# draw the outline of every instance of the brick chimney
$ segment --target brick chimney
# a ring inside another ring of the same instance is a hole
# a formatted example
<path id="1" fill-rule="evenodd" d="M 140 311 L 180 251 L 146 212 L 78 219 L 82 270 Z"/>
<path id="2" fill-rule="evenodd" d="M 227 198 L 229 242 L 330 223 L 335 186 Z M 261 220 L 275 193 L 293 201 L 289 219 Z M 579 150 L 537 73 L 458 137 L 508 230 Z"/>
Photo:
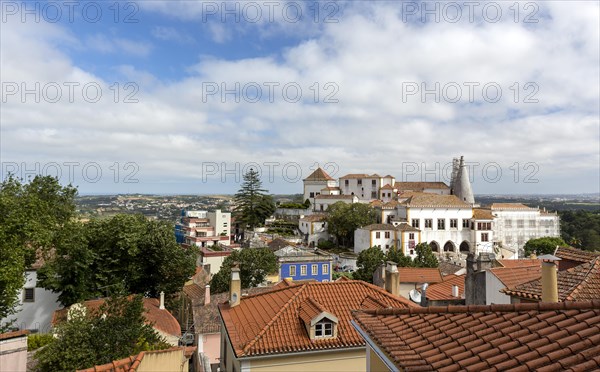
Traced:
<path id="1" fill-rule="evenodd" d="M 240 304 L 241 296 L 241 286 L 240 271 L 239 266 L 234 266 L 231 270 L 230 288 L 229 303 L 230 307 L 234 307 Z"/>
<path id="2" fill-rule="evenodd" d="M 385 272 L 385 290 L 390 293 L 397 296 L 399 295 L 399 274 L 396 262 L 387 261 Z"/>
<path id="3" fill-rule="evenodd" d="M 210 304 L 211 293 L 210 292 L 210 285 L 207 284 L 205 287 L 205 293 L 204 304 L 205 306 L 209 304 Z"/>
<path id="4" fill-rule="evenodd" d="M 558 302 L 558 295 L 557 272 L 557 267 L 556 263 L 560 258 L 550 255 L 544 255 L 539 257 L 542 261 L 542 274 L 541 278 L 542 288 L 542 302 Z"/>

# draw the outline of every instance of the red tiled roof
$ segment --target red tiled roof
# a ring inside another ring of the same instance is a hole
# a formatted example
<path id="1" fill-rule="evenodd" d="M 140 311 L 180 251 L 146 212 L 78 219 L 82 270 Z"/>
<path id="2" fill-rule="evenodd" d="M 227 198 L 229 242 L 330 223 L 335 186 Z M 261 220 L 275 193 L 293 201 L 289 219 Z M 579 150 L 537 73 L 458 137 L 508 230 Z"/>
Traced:
<path id="1" fill-rule="evenodd" d="M 316 196 L 315 195 L 315 199 L 331 199 L 350 200 L 352 199 L 356 196 L 352 195 L 325 195 L 321 194 Z"/>
<path id="2" fill-rule="evenodd" d="M 522 267 L 536 266 L 540 266 L 541 264 L 540 260 L 536 259 L 501 259 L 497 260 L 502 266 L 507 268 Z"/>
<path id="3" fill-rule="evenodd" d="M 474 208 L 473 211 L 473 219 L 478 220 L 493 220 L 494 216 L 492 214 L 490 209 L 480 208 Z"/>
<path id="4" fill-rule="evenodd" d="M 436 371 L 451 371 L 466 370 L 523 371 L 534 370 L 543 371 L 566 370 L 587 371 L 600 369 L 600 300 L 590 302 L 530 303 L 494 305 L 454 306 L 438 306 L 422 308 L 365 310 L 352 312 L 355 322 L 394 365 L 401 370 Z"/>
<path id="5" fill-rule="evenodd" d="M 76 371 L 79 372 L 130 372 L 137 371 L 145 355 L 177 351 L 182 351 L 186 358 L 191 358 L 197 347 L 184 347 L 180 346 L 162 350 L 143 351 L 136 355 L 131 356 L 105 364 L 96 366 L 81 370 Z"/>
<path id="6" fill-rule="evenodd" d="M 537 279 L 541 277 L 541 266 L 538 259 L 538 266 L 510 267 L 493 268 L 489 271 L 494 274 L 506 287 L 510 288 L 533 280 Z"/>
<path id="7" fill-rule="evenodd" d="M 0 340 L 5 340 L 20 337 L 26 336 L 31 332 L 28 330 L 17 330 L 19 331 L 15 331 L 3 333 L 0 334 Z"/>
<path id="8" fill-rule="evenodd" d="M 399 277 L 400 283 L 441 283 L 443 280 L 441 272 L 439 268 L 426 268 L 404 267 L 398 267 Z"/>
<path id="9" fill-rule="evenodd" d="M 333 178 L 326 173 L 323 169 L 319 167 L 303 181 L 329 181 L 334 180 Z"/>
<path id="10" fill-rule="evenodd" d="M 385 185 L 379 189 L 383 190 L 391 190 L 395 189 L 389 184 L 387 184 Z"/>
<path id="11" fill-rule="evenodd" d="M 586 251 L 579 249 L 571 247 L 558 247 L 555 251 L 554 255 L 564 260 L 569 260 L 578 262 L 582 263 L 589 262 L 595 259 L 600 256 L 600 252 L 596 252 Z"/>
<path id="12" fill-rule="evenodd" d="M 231 308 L 228 303 L 220 304 L 219 309 L 229 337 L 237 357 L 308 351 L 360 347 L 365 345 L 364 341 L 350 324 L 351 310 L 372 307 L 375 302 L 390 307 L 419 307 L 406 299 L 389 294 L 381 288 L 365 282 L 354 280 L 341 280 L 333 282 L 310 282 L 284 287 L 257 295 L 242 297 L 240 304 Z M 330 339 L 315 341 L 311 340 L 299 316 L 300 309 L 308 298 L 313 300 L 329 313 L 338 318 L 338 337 Z"/>
<path id="13" fill-rule="evenodd" d="M 521 203 L 492 203 L 490 207 L 491 210 L 537 210 L 534 208 L 532 208 L 525 205 Z"/>
<path id="14" fill-rule="evenodd" d="M 443 195 L 428 193 L 406 193 L 407 199 L 401 204 L 403 204 L 409 207 L 439 207 L 462 208 L 471 208 L 471 206 L 458 198 L 456 195 Z"/>
<path id="15" fill-rule="evenodd" d="M 348 174 L 339 178 L 342 179 L 353 179 L 372 178 L 379 178 L 381 177 L 375 174 L 371 176 L 367 174 Z"/>
<path id="16" fill-rule="evenodd" d="M 594 260 L 572 268 L 557 273 L 558 295 L 559 301 L 576 301 L 600 299 L 600 256 Z M 506 288 L 501 291 L 512 296 L 541 301 L 542 287 L 540 278 L 516 286 L 511 288 Z"/>
<path id="17" fill-rule="evenodd" d="M 443 182 L 396 182 L 394 186 L 400 190 L 404 190 L 421 191 L 425 189 L 449 189 L 449 186 Z"/>
<path id="18" fill-rule="evenodd" d="M 457 300 L 464 299 L 465 287 L 465 275 L 456 275 L 452 274 L 444 277 L 443 282 L 430 285 L 427 289 L 426 294 L 427 299 L 436 301 L 447 300 Z M 458 286 L 458 292 L 459 296 L 457 297 L 452 296 L 452 286 Z"/>
<path id="19" fill-rule="evenodd" d="M 181 336 L 181 328 L 179 323 L 171 313 L 167 309 L 163 310 L 159 309 L 160 300 L 153 298 L 143 298 L 143 303 L 145 311 L 144 316 L 147 323 L 152 324 L 154 328 L 171 335 L 177 336 Z M 51 324 L 55 325 L 67 320 L 69 308 L 62 308 L 54 312 Z M 83 302 L 83 304 L 88 311 L 97 311 L 105 303 L 105 299 L 96 299 Z"/>

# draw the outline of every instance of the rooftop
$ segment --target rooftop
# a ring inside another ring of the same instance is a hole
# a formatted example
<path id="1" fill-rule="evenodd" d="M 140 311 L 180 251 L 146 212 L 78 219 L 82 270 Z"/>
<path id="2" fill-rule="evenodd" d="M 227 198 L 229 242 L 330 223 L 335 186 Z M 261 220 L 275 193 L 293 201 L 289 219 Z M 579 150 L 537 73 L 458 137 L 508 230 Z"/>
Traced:
<path id="1" fill-rule="evenodd" d="M 306 181 L 333 181 L 334 179 L 326 173 L 323 169 L 319 167 L 305 179 L 303 180 Z"/>
<path id="2" fill-rule="evenodd" d="M 511 268 L 516 267 L 540 266 L 540 260 L 536 259 L 497 259 L 498 263 L 503 267 Z"/>
<path id="3" fill-rule="evenodd" d="M 439 268 L 426 268 L 404 267 L 398 267 L 399 277 L 400 283 L 429 283 L 429 284 L 442 282 L 443 280 L 441 272 Z"/>
<path id="4" fill-rule="evenodd" d="M 410 193 L 406 195 L 407 197 L 402 204 L 408 207 L 438 207 L 461 208 L 471 208 L 471 206 L 463 201 L 460 200 L 457 196 L 453 195 L 444 195 L 425 193 Z"/>
<path id="5" fill-rule="evenodd" d="M 510 288 L 533 280 L 537 279 L 541 277 L 541 263 L 538 261 L 536 266 L 512 267 L 491 268 L 493 269 L 488 270 L 493 274 L 507 287 Z"/>
<path id="6" fill-rule="evenodd" d="M 490 207 L 491 210 L 526 210 L 530 211 L 533 210 L 537 210 L 534 208 L 532 208 L 525 205 L 521 203 L 492 203 Z"/>
<path id="7" fill-rule="evenodd" d="M 355 198 L 355 196 L 353 195 L 325 195 L 321 194 L 316 196 L 315 195 L 315 199 L 346 199 L 346 200 Z"/>
<path id="8" fill-rule="evenodd" d="M 460 300 L 465 298 L 465 275 L 456 275 L 452 274 L 443 277 L 443 282 L 430 285 L 427 289 L 426 294 L 427 299 L 436 301 L 451 300 Z M 452 286 L 458 286 L 459 296 L 457 297 L 452 296 Z"/>
<path id="9" fill-rule="evenodd" d="M 380 178 L 380 176 L 376 174 L 371 175 L 365 174 L 348 174 L 339 178 L 342 179 L 353 179 L 372 178 Z"/>
<path id="10" fill-rule="evenodd" d="M 595 259 L 600 256 L 600 252 L 596 252 L 586 251 L 579 249 L 571 247 L 558 247 L 555 251 L 554 255 L 564 260 L 576 261 L 582 263 L 589 262 Z"/>
<path id="11" fill-rule="evenodd" d="M 493 220 L 494 216 L 492 214 L 491 209 L 478 208 L 474 208 L 473 211 L 473 219 L 480 220 Z"/>
<path id="12" fill-rule="evenodd" d="M 131 356 L 105 364 L 92 367 L 82 370 L 77 371 L 80 372 L 108 372 L 117 371 L 130 372 L 137 371 L 142 361 L 146 355 L 151 355 L 169 352 L 181 352 L 181 350 L 187 359 L 191 358 L 197 347 L 185 347 L 181 346 L 162 350 L 143 351 L 136 355 Z"/>
<path id="13" fill-rule="evenodd" d="M 358 333 L 350 324 L 351 310 L 381 307 L 396 307 L 405 308 L 418 306 L 401 297 L 395 296 L 372 284 L 355 280 L 343 280 L 332 282 L 307 282 L 300 284 L 286 282 L 286 285 L 279 285 L 272 291 L 240 298 L 240 304 L 232 308 L 228 303 L 220 304 L 219 308 L 230 339 L 237 357 L 242 357 L 308 351 L 362 347 L 365 343 Z M 338 337 L 330 339 L 315 341 L 310 339 L 306 329 L 299 317 L 300 308 L 306 299 L 311 299 L 338 319 Z"/>
<path id="14" fill-rule="evenodd" d="M 566 270 L 557 272 L 558 295 L 559 301 L 576 301 L 600 299 L 600 256 L 594 260 Z M 541 278 L 539 278 L 510 288 L 506 288 L 502 291 L 509 295 L 522 298 L 541 301 L 542 289 Z"/>
<path id="15" fill-rule="evenodd" d="M 327 217 L 326 215 L 322 214 L 313 214 L 311 215 L 307 215 L 299 219 L 302 221 L 311 222 L 322 222 L 326 221 Z"/>
<path id="16" fill-rule="evenodd" d="M 354 321 L 363 331 L 366 338 L 385 354 L 386 358 L 400 370 L 441 371 L 471 370 L 476 371 L 486 370 L 545 371 L 569 369 L 579 371 L 596 370 L 600 368 L 600 300 L 586 302 L 578 302 L 458 306 L 438 306 L 423 308 L 363 310 L 353 312 Z"/>
<path id="17" fill-rule="evenodd" d="M 449 189 L 449 186 L 443 182 L 396 182 L 394 186 L 400 190 L 406 190 L 421 191 L 425 189 Z"/>

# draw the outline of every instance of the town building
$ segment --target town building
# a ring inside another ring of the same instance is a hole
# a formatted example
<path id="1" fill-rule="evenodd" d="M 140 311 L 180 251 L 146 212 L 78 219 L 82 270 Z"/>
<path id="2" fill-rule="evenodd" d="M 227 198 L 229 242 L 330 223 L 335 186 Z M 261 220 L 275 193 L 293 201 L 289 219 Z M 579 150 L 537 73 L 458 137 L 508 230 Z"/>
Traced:
<path id="1" fill-rule="evenodd" d="M 404 255 L 414 258 L 416 257 L 415 246 L 421 242 L 421 234 L 420 230 L 413 227 L 404 222 L 400 223 L 396 222 L 385 224 L 372 224 L 356 229 L 354 235 L 354 252 L 357 254 L 364 250 L 374 246 L 379 246 L 386 255 L 389 249 L 401 249 Z"/>
<path id="2" fill-rule="evenodd" d="M 319 195 L 325 192 L 328 195 L 332 193 L 335 194 L 337 187 L 335 179 L 328 175 L 323 169 L 319 167 L 305 179 L 303 181 L 303 200 L 309 200 L 313 206 L 315 202 L 314 198 Z"/>
<path id="3" fill-rule="evenodd" d="M 303 280 L 314 280 L 320 282 L 328 282 L 332 280 L 332 268 L 333 257 L 326 252 L 318 249 L 306 249 L 290 245 L 280 249 L 274 253 L 278 257 L 279 267 L 279 280 L 290 279 L 294 281 Z"/>
<path id="4" fill-rule="evenodd" d="M 421 296 L 425 295 L 426 299 L 426 305 L 431 306 L 465 305 L 465 274 L 455 275 L 457 274 L 451 274 L 443 277 L 443 281 L 439 283 L 435 283 L 428 286 L 425 291 L 421 290 Z"/>
<path id="5" fill-rule="evenodd" d="M 285 281 L 275 286 L 273 290 L 255 295 L 242 296 L 238 268 L 233 268 L 228 302 L 219 305 L 222 324 L 220 370 L 224 372 L 243 371 L 273 371 L 277 370 L 294 371 L 363 371 L 366 364 L 364 341 L 350 323 L 351 311 L 355 309 L 367 309 L 395 307 L 402 308 L 413 308 L 419 306 L 405 299 L 366 282 L 346 279 L 330 282 L 308 282 L 296 283 Z M 398 290 L 396 282 L 392 287 Z M 395 275 L 389 275 L 391 281 Z"/>
<path id="6" fill-rule="evenodd" d="M 28 339 L 27 337 L 30 332 L 27 329 L 4 333 L 0 334 L 0 366 L 2 371 L 6 371 L 23 372 L 27 371 L 27 361 Z"/>
<path id="7" fill-rule="evenodd" d="M 314 214 L 301 217 L 298 222 L 298 228 L 300 232 L 303 236 L 304 243 L 311 246 L 316 246 L 319 242 L 329 240 L 329 235 L 327 229 L 327 224 L 326 220 L 327 216 L 324 214 Z"/>
<path id="8" fill-rule="evenodd" d="M 171 371 L 186 371 L 190 370 L 191 361 L 195 352 L 196 347 L 190 347 L 180 346 L 162 350 L 153 350 L 143 351 L 138 354 L 110 362 L 106 364 L 95 366 L 77 371 L 78 372 L 109 372 L 132 371 L 146 372 Z"/>
<path id="9" fill-rule="evenodd" d="M 234 249 L 230 247 L 226 246 L 216 245 L 208 247 L 201 247 L 199 253 L 197 261 L 197 266 L 202 266 L 208 273 L 215 274 L 219 271 L 225 259 L 233 253 Z"/>
<path id="10" fill-rule="evenodd" d="M 567 371 L 588 371 L 600 369 L 600 300 L 578 302 L 468 306 L 456 306 L 395 309 L 358 309 L 353 312 L 353 325 L 366 342 L 365 369 L 372 372 L 413 370 L 426 371 L 453 371 L 458 370 L 481 371 L 487 370 L 502 371 Z"/>
<path id="11" fill-rule="evenodd" d="M 203 211 L 182 211 L 182 215 L 180 219 L 176 224 L 175 229 L 176 240 L 181 244 L 194 245 L 201 247 L 209 247 L 215 245 L 223 245 L 227 246 L 231 244 L 231 213 L 222 211 L 218 209 L 213 212 Z"/>
<path id="12" fill-rule="evenodd" d="M 374 273 L 373 276 L 373 281 L 374 285 L 384 288 L 388 280 L 387 276 L 391 273 L 397 276 L 398 288 L 395 293 L 409 300 L 411 292 L 420 291 L 424 284 L 432 284 L 444 282 L 440 269 L 438 268 L 397 267 L 396 263 L 388 262 L 380 265 Z"/>

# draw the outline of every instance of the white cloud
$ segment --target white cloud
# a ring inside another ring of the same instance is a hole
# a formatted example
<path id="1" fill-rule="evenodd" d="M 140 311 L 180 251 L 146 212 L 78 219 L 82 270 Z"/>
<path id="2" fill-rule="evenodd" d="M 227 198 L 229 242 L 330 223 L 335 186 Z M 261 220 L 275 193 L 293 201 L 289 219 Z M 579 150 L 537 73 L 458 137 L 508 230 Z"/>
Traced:
<path id="1" fill-rule="evenodd" d="M 76 45 L 80 43 L 71 33 L 57 25 L 39 24 L 4 28 L 2 36 L 3 77 L 6 81 L 99 83 L 104 97 L 97 103 L 89 103 L 80 97 L 72 103 L 22 103 L 11 96 L 2 111 L 2 157 L 8 161 L 70 161 L 137 162 L 147 183 L 180 177 L 195 180 L 201 177 L 201 162 L 298 162 L 306 173 L 314 162 L 337 162 L 341 172 L 375 172 L 400 176 L 403 162 L 445 163 L 458 154 L 482 165 L 493 161 L 500 164 L 509 178 L 512 164 L 537 163 L 541 181 L 560 176 L 560 182 L 541 184 L 477 184 L 476 192 L 597 191 L 598 184 L 583 183 L 581 174 L 598 174 L 598 142 L 599 114 L 598 3 L 582 2 L 575 6 L 562 2 L 543 3 L 547 15 L 536 24 L 515 23 L 510 19 L 497 23 L 407 23 L 394 3 L 359 4 L 346 9 L 339 23 L 321 25 L 320 32 L 285 50 L 258 58 L 231 60 L 204 57 L 188 69 L 188 77 L 173 82 L 149 73 L 134 64 L 114 66 L 129 81 L 136 81 L 142 89 L 134 95 L 138 103 L 122 102 L 129 92 L 120 87 L 117 103 L 110 83 L 81 68 L 54 45 Z M 109 38 L 101 33 L 82 43 L 101 52 L 146 55 L 154 48 L 149 44 Z M 229 88 L 256 83 L 263 88 L 263 102 L 235 102 L 233 95 L 202 97 L 205 83 L 225 84 Z M 438 104 L 431 93 L 422 103 L 420 93 L 402 98 L 403 89 L 411 85 L 452 89 L 454 82 L 462 89 L 462 99 L 455 103 L 443 99 Z M 280 89 L 286 82 L 300 85 L 303 99 L 297 103 L 286 102 Z M 487 103 L 480 87 L 491 82 L 502 88 L 502 96 L 497 103 Z M 237 30 L 216 22 L 213 39 L 225 43 L 237 35 Z M 184 38 L 175 28 L 156 26 L 152 34 L 163 41 Z M 191 20 L 200 15 L 197 11 L 176 6 L 158 9 Z M 322 103 L 326 95 L 335 91 L 323 88 L 328 81 L 340 89 L 335 95 L 338 103 Z M 272 104 L 266 100 L 268 82 L 279 82 Z M 473 103 L 468 102 L 469 82 L 477 83 Z M 535 91 L 539 103 L 523 103 L 525 96 Z M 300 183 L 280 191 L 301 191 Z M 298 30 L 298 26 L 281 23 L 278 27 Z M 312 103 L 317 89 L 319 105 Z M 514 102 L 518 82 L 519 102 Z"/>

